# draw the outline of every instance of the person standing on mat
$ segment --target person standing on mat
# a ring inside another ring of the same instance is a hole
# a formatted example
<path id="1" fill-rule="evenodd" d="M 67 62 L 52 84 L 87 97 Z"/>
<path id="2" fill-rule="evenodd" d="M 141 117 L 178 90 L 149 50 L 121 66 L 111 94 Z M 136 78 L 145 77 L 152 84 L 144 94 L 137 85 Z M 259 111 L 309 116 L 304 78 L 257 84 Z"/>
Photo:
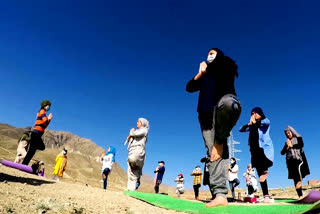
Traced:
<path id="1" fill-rule="evenodd" d="M 31 134 L 31 137 L 29 149 L 22 163 L 22 164 L 27 165 L 28 165 L 31 159 L 32 159 L 36 152 L 36 150 L 41 150 L 41 151 L 45 150 L 45 146 L 43 142 L 42 137 L 46 129 L 50 123 L 52 119 L 52 114 L 50 113 L 48 117 L 46 114 L 50 109 L 52 103 L 48 100 L 43 100 L 41 103 L 41 107 L 38 113 L 37 114 L 36 122 Z"/>
<path id="2" fill-rule="evenodd" d="M 210 187 L 212 192 L 214 193 L 215 199 L 208 203 L 205 207 L 228 206 L 227 196 L 228 190 L 226 183 L 228 179 L 228 174 L 229 154 L 227 142 L 230 132 L 238 120 L 241 113 L 241 105 L 236 95 L 234 83 L 236 77 L 238 77 L 237 65 L 232 59 L 224 55 L 224 54 L 219 48 L 214 48 L 208 51 L 207 62 L 201 62 L 199 68 L 198 74 L 187 83 L 186 91 L 192 93 L 200 90 L 197 109 L 199 121 L 208 156 L 211 160 L 207 164 L 210 176 Z"/>
<path id="3" fill-rule="evenodd" d="M 236 159 L 233 157 L 230 158 L 230 163 L 228 168 L 229 172 L 229 184 L 232 195 L 233 200 L 235 200 L 235 193 L 234 189 L 240 184 L 240 182 L 238 178 L 238 172 L 239 168 L 237 164 L 236 163 Z"/>
<path id="4" fill-rule="evenodd" d="M 165 162 L 163 161 L 158 161 L 159 165 L 154 172 L 155 173 L 154 186 L 155 193 L 159 193 L 159 187 L 162 182 L 163 176 L 165 172 Z"/>
<path id="5" fill-rule="evenodd" d="M 286 162 L 288 170 L 288 178 L 294 180 L 294 183 L 299 199 L 301 199 L 303 195 L 302 190 L 302 181 L 305 176 L 310 174 L 310 172 L 307 160 L 304 151 L 303 152 L 304 143 L 301 136 L 293 127 L 289 126 L 284 131 L 287 138 L 286 142 L 281 152 L 281 155 L 286 155 Z"/>
<path id="6" fill-rule="evenodd" d="M 101 158 L 102 163 L 103 163 L 102 167 L 102 171 L 103 187 L 106 192 L 107 186 L 107 182 L 108 176 L 112 170 L 113 163 L 115 162 L 115 158 L 116 150 L 113 146 L 110 146 L 107 151 L 107 153 L 104 153 Z"/>
<path id="7" fill-rule="evenodd" d="M 247 189 L 246 194 L 247 196 L 252 198 L 254 197 L 253 193 L 256 192 L 257 192 L 258 188 L 257 180 L 256 177 L 255 170 L 253 169 L 251 164 L 250 163 L 247 167 L 247 171 L 242 175 L 245 177 L 246 181 Z"/>
<path id="8" fill-rule="evenodd" d="M 184 181 L 183 174 L 179 174 L 177 178 L 176 177 L 175 181 L 177 184 L 176 190 L 177 198 L 180 198 L 180 195 L 184 193 Z"/>
<path id="9" fill-rule="evenodd" d="M 140 178 L 142 175 L 142 171 L 144 164 L 146 153 L 145 148 L 148 137 L 149 127 L 149 123 L 147 119 L 143 118 L 139 118 L 137 121 L 137 129 L 132 128 L 130 131 L 128 138 L 127 136 L 128 148 L 128 160 L 127 158 L 128 172 L 127 170 L 128 176 L 127 189 L 130 191 L 135 191 L 139 188 L 140 184 Z"/>
<path id="10" fill-rule="evenodd" d="M 191 172 L 191 176 L 194 176 L 193 183 L 193 187 L 195 196 L 195 200 L 199 200 L 199 188 L 201 187 L 201 183 L 202 173 L 200 166 L 196 166 L 192 173 Z"/>
<path id="11" fill-rule="evenodd" d="M 259 181 L 262 189 L 264 198 L 264 202 L 267 203 L 274 202 L 274 200 L 270 198 L 268 190 L 267 179 L 268 173 L 269 173 L 268 169 L 273 165 L 274 155 L 274 151 L 273 144 L 271 138 L 269 134 L 270 130 L 270 121 L 265 115 L 260 107 L 256 107 L 251 110 L 251 117 L 249 123 L 240 128 L 240 132 L 249 132 L 249 143 L 251 158 L 252 167 L 256 169 L 259 177 Z"/>

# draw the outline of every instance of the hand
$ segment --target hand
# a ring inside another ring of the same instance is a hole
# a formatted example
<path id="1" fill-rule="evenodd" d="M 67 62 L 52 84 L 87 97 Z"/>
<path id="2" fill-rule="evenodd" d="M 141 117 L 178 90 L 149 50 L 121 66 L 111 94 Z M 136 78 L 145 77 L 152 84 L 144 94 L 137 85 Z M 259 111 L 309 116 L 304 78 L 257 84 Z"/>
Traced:
<path id="1" fill-rule="evenodd" d="M 51 112 L 48 117 L 48 120 L 51 120 L 53 116 Z"/>
<path id="2" fill-rule="evenodd" d="M 251 125 L 256 123 L 256 121 L 254 116 L 253 114 L 250 118 L 250 121 L 248 125 Z"/>
<path id="3" fill-rule="evenodd" d="M 293 147 L 292 142 L 290 139 L 287 139 L 286 143 L 287 143 L 288 148 Z"/>
<path id="4" fill-rule="evenodd" d="M 204 61 L 200 63 L 200 64 L 199 72 L 203 73 L 201 74 L 206 73 L 207 66 L 206 61 L 205 63 Z"/>
<path id="5" fill-rule="evenodd" d="M 130 130 L 130 135 L 136 130 L 133 128 L 131 129 Z"/>

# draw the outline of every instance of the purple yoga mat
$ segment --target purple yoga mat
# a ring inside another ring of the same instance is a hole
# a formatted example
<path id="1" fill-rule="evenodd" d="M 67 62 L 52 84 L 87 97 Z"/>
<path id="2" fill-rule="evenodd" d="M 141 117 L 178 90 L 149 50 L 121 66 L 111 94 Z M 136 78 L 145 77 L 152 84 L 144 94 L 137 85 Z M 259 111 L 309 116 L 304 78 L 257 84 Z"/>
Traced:
<path id="1" fill-rule="evenodd" d="M 296 201 L 296 203 L 314 203 L 320 200 L 320 191 L 312 190 L 311 190 L 307 196 L 300 200 Z"/>
<path id="2" fill-rule="evenodd" d="M 22 171 L 29 173 L 33 173 L 33 171 L 31 167 L 26 165 L 21 164 L 12 162 L 11 161 L 3 160 L 1 163 L 6 166 L 9 167 L 21 170 Z"/>

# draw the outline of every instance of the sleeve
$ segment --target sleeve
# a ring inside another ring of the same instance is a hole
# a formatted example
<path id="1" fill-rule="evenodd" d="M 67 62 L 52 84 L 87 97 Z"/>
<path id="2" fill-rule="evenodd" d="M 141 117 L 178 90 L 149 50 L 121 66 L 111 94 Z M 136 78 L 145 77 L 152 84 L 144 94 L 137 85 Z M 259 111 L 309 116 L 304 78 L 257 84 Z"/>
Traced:
<path id="1" fill-rule="evenodd" d="M 263 120 L 262 119 L 260 126 L 260 127 L 264 128 L 268 128 L 270 124 L 270 122 L 267 118 Z"/>
<path id="2" fill-rule="evenodd" d="M 242 126 L 239 131 L 242 132 L 249 132 L 250 131 L 250 127 L 247 123 L 246 125 Z"/>
<path id="3" fill-rule="evenodd" d="M 186 91 L 190 93 L 192 93 L 200 90 L 201 84 L 201 76 L 200 79 L 196 80 L 195 81 L 193 77 L 187 84 L 186 87 Z"/>
<path id="4" fill-rule="evenodd" d="M 65 165 L 63 171 L 65 171 L 67 167 L 67 162 L 66 160 Z"/>
<path id="5" fill-rule="evenodd" d="M 48 125 L 50 122 L 47 117 L 46 114 L 47 113 L 43 110 L 40 111 L 42 121 Z"/>
<path id="6" fill-rule="evenodd" d="M 286 143 L 281 151 L 281 155 L 282 155 L 286 154 L 287 150 L 287 146 Z"/>
<path id="7" fill-rule="evenodd" d="M 304 143 L 302 139 L 302 137 L 297 137 L 297 141 L 299 142 L 295 145 L 293 145 L 293 148 L 298 149 L 302 149 L 304 147 Z"/>
<path id="8" fill-rule="evenodd" d="M 140 136 L 146 136 L 147 134 L 147 129 L 145 128 L 141 128 L 136 130 L 129 136 L 135 137 Z"/>

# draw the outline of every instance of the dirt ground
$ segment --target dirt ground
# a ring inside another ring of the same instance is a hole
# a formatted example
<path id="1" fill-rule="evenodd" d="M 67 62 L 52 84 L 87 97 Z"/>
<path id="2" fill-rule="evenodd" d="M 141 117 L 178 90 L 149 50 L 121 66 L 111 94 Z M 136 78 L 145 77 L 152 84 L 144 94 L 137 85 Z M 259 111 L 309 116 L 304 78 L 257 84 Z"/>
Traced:
<path id="1" fill-rule="evenodd" d="M 55 213 L 63 214 L 66 213 L 124 213 L 128 214 L 149 213 L 156 214 L 169 213 L 177 213 L 177 212 L 156 207 L 127 196 L 121 191 L 108 190 L 105 192 L 99 188 L 88 186 L 84 184 L 73 183 L 61 181 L 59 182 L 49 179 L 43 178 L 1 165 L 0 170 L 0 213 Z"/>

